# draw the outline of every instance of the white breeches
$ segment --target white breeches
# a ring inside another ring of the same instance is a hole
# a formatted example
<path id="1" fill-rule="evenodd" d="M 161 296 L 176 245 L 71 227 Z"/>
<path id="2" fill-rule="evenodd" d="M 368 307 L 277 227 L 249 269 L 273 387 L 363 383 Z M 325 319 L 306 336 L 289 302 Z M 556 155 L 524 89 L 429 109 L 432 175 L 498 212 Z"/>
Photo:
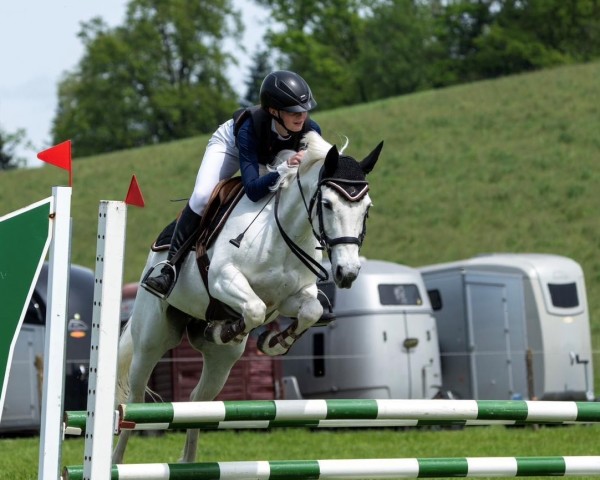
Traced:
<path id="1" fill-rule="evenodd" d="M 189 200 L 190 208 L 196 213 L 201 215 L 215 187 L 219 181 L 230 178 L 239 170 L 239 155 L 233 134 L 233 120 L 230 120 L 220 126 L 210 139 L 204 154 L 197 176 L 193 192 Z"/>

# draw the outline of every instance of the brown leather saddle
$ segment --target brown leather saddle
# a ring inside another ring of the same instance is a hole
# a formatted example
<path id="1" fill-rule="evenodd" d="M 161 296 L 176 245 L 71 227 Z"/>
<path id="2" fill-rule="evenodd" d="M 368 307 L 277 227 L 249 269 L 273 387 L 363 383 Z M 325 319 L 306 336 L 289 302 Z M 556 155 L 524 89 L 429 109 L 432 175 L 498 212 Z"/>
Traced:
<path id="1" fill-rule="evenodd" d="M 237 318 L 239 314 L 211 296 L 208 285 L 208 273 L 210 262 L 207 252 L 218 236 L 232 211 L 244 194 L 244 188 L 240 177 L 235 177 L 219 182 L 213 191 L 201 218 L 198 228 L 198 236 L 195 245 L 183 244 L 180 254 L 186 254 L 191 248 L 196 250 L 196 259 L 200 274 L 210 299 L 206 314 L 206 321 Z M 161 251 L 169 248 L 170 241 L 176 224 L 176 219 L 164 229 L 151 247 L 153 251 Z"/>

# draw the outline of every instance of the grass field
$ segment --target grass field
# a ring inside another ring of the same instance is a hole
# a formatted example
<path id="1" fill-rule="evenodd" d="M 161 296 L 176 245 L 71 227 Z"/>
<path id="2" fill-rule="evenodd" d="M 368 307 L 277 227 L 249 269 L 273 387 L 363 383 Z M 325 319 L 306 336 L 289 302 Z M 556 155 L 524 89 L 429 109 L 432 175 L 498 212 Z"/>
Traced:
<path id="1" fill-rule="evenodd" d="M 582 265 L 586 278 L 596 365 L 600 365 L 598 350 L 600 343 L 600 151 L 600 63 L 567 67 L 422 93 L 313 115 L 329 141 L 341 145 L 345 135 L 350 139 L 349 153 L 361 159 L 382 139 L 386 140 L 382 156 L 370 179 L 373 202 L 363 252 L 364 256 L 417 266 L 462 259 L 484 252 L 523 252 L 554 253 L 572 258 Z M 377 457 L 597 454 L 598 426 L 531 429 L 479 428 L 464 431 L 336 432 L 208 433 L 201 442 L 202 460 Z M 129 208 L 125 270 L 125 281 L 137 281 L 151 242 L 164 225 L 174 217 L 183 205 L 169 200 L 188 196 L 208 137 L 203 136 L 172 143 L 80 159 L 74 161 L 72 262 L 94 268 L 98 201 L 102 199 L 124 199 L 132 173 L 136 174 L 147 203 L 145 209 Z M 0 216 L 51 195 L 51 186 L 67 183 L 66 173 L 50 166 L 35 170 L 0 172 Z M 0 440 L 0 479 L 36 478 L 38 440 L 21 438 Z M 175 461 L 183 441 L 179 433 L 155 438 L 140 438 L 132 444 L 128 462 Z M 66 441 L 65 463 L 82 463 L 81 440 Z M 596 385 L 600 376 L 600 368 L 595 369 Z"/>
<path id="2" fill-rule="evenodd" d="M 416 429 L 400 430 L 362 430 L 310 431 L 302 429 L 283 429 L 267 431 L 232 431 L 206 432 L 201 435 L 198 461 L 219 461 L 360 458 L 421 458 L 446 457 L 599 455 L 597 442 L 600 426 L 580 425 L 541 428 L 471 427 L 461 430 Z M 1 440 L 0 446 L 0 480 L 35 480 L 37 476 L 38 439 L 18 438 Z M 134 436 L 128 448 L 126 463 L 176 463 L 184 442 L 184 433 L 171 432 L 157 437 Z M 79 465 L 83 463 L 83 439 L 69 439 L 64 444 L 63 465 Z"/>

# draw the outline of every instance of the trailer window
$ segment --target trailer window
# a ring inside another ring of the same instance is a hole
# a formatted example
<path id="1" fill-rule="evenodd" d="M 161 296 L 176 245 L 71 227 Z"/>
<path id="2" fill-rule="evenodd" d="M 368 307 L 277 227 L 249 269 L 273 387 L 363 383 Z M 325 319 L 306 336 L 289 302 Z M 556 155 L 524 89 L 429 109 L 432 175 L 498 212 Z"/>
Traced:
<path id="1" fill-rule="evenodd" d="M 442 309 L 443 305 L 441 293 L 438 289 L 434 289 L 432 290 L 428 290 L 428 294 L 432 308 L 434 311 L 438 311 Z"/>
<path id="2" fill-rule="evenodd" d="M 380 284 L 378 287 L 380 302 L 383 305 L 422 305 L 422 300 L 418 287 L 414 284 Z"/>
<path id="3" fill-rule="evenodd" d="M 579 306 L 579 305 L 576 283 L 562 284 L 549 284 L 548 285 L 553 306 L 560 308 L 573 308 Z"/>

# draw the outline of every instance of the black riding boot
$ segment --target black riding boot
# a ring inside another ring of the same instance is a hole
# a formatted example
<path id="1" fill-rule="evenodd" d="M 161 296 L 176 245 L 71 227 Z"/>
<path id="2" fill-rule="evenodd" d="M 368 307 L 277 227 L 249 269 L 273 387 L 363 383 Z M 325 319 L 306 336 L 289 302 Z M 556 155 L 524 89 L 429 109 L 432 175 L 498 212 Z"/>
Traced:
<path id="1" fill-rule="evenodd" d="M 197 239 L 199 232 L 199 227 L 201 216 L 195 213 L 187 204 L 183 210 L 176 224 L 173 234 L 167 258 L 167 262 L 163 267 L 160 274 L 154 277 L 147 278 L 140 286 L 161 298 L 165 298 L 173 287 L 177 275 L 177 271 L 181 266 L 186 256 L 186 252 L 182 251 L 178 254 L 181 248 L 185 246 L 186 251 Z"/>

